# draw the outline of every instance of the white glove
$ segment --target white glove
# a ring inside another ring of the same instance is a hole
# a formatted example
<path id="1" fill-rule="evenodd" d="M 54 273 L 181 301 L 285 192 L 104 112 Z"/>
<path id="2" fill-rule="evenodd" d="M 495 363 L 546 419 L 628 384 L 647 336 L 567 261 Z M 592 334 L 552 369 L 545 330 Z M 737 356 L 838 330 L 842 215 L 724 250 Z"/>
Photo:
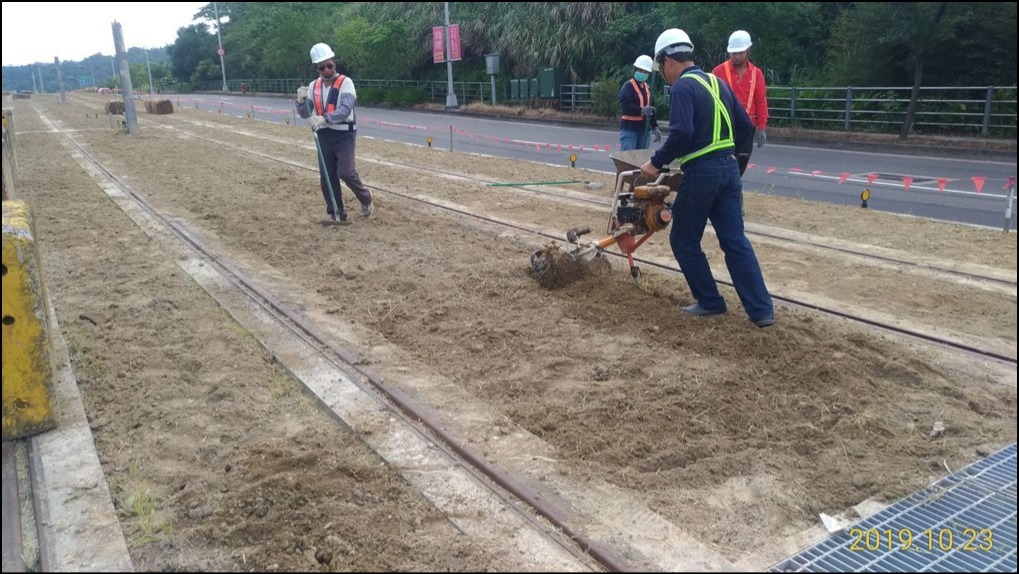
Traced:
<path id="1" fill-rule="evenodd" d="M 326 119 L 322 116 L 315 116 L 311 116 L 308 121 L 310 127 L 314 132 L 327 125 Z"/>
<path id="2" fill-rule="evenodd" d="M 757 147 L 760 148 L 764 146 L 767 141 L 766 131 L 763 129 L 759 129 L 756 134 L 756 139 Z"/>
<path id="3" fill-rule="evenodd" d="M 655 114 L 656 111 L 654 107 L 649 105 L 650 106 L 645 106 L 641 111 L 642 116 L 649 117 Z"/>
<path id="4" fill-rule="evenodd" d="M 661 129 L 657 127 L 653 129 L 654 142 L 659 143 L 662 139 L 662 134 Z"/>
<path id="5" fill-rule="evenodd" d="M 303 86 L 297 89 L 297 99 L 298 103 L 302 103 L 302 104 L 306 101 L 308 94 L 308 88 L 305 86 Z"/>

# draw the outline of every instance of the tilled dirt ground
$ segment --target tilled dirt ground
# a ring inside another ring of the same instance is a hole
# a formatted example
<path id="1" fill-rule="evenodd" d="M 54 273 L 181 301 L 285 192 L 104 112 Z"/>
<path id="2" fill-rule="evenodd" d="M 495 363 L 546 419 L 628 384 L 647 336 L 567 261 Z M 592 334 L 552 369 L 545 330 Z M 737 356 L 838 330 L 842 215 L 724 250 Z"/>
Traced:
<path id="1" fill-rule="evenodd" d="M 49 289 L 68 343 L 103 466 L 110 485 L 137 571 L 488 571 L 522 563 L 493 549 L 473 547 L 447 520 L 350 432 L 343 429 L 317 407 L 257 343 L 160 250 L 112 203 L 51 135 L 28 134 L 18 138 L 20 166 L 19 195 L 34 209 Z M 19 126 L 41 126 L 29 108 L 19 108 Z"/>
<path id="2" fill-rule="evenodd" d="M 807 312 L 782 308 L 778 327 L 762 333 L 736 312 L 712 322 L 683 318 L 674 309 L 689 296 L 680 278 L 650 274 L 639 291 L 622 272 L 584 279 L 567 288 L 547 292 L 527 277 L 529 247 L 490 227 L 399 197 L 379 193 L 377 217 L 340 228 L 320 228 L 323 211 L 316 175 L 150 126 L 136 139 L 97 130 L 73 136 L 140 193 L 245 257 L 261 259 L 330 303 L 324 313 L 342 315 L 372 334 L 360 350 L 397 384 L 399 370 L 377 348 L 395 346 L 548 443 L 572 480 L 614 483 L 734 562 L 816 523 L 817 512 L 837 513 L 870 498 L 893 499 L 1016 438 L 1015 379 L 1001 381 L 992 371 Z M 293 494 L 286 480 L 314 485 L 297 503 L 270 506 L 280 521 L 309 521 L 319 507 L 346 503 L 349 519 L 378 525 L 384 508 L 414 500 L 385 469 L 365 463 L 370 481 L 324 484 L 315 464 L 331 456 L 353 465 L 357 445 L 294 398 L 274 399 L 272 368 L 238 332 L 217 343 L 225 323 L 167 261 L 145 248 L 145 241 L 61 154 L 53 136 L 27 136 L 18 141 L 48 162 L 29 168 L 21 155 L 24 196 L 39 204 L 41 233 L 49 238 L 58 313 L 67 327 L 104 462 L 111 477 L 135 476 L 161 489 L 156 505 L 162 523 L 175 516 L 173 541 L 135 545 L 135 558 L 160 566 L 195 555 L 240 570 L 245 548 L 258 548 L 267 567 L 282 533 L 255 522 L 240 530 L 219 517 L 196 521 L 208 502 L 192 492 L 221 493 L 228 508 L 258 516 L 266 500 Z M 896 287 L 900 309 L 874 307 L 896 316 L 986 337 L 1015 341 L 1015 298 L 947 284 L 925 284 L 914 276 L 851 268 L 837 261 L 799 256 L 765 271 L 781 285 L 795 280 L 836 300 L 861 303 L 832 286 L 860 274 L 860 286 L 879 278 L 883 293 Z M 496 215 L 554 228 L 603 218 L 577 209 L 361 161 L 359 168 L 368 185 L 456 201 Z M 969 261 L 970 239 L 985 246 L 977 263 L 1015 269 L 1015 236 L 1003 248 L 1000 235 L 959 227 L 959 245 L 943 238 L 947 226 L 871 214 L 884 245 Z M 443 534 L 444 523 L 421 506 L 422 522 L 399 513 L 386 542 L 403 549 L 419 530 L 433 561 L 408 565 L 401 556 L 353 566 L 373 568 L 509 568 L 483 549 L 465 548 Z M 227 126 L 216 132 L 171 117 L 143 118 L 314 166 L 314 152 L 291 144 L 305 136 L 304 130 L 186 112 L 180 116 Z M 510 179 L 542 177 L 550 167 L 444 154 L 381 142 L 359 142 L 361 154 Z M 70 128 L 100 127 L 77 107 L 40 106 Z M 940 239 L 945 249 L 895 242 L 902 225 Z M 940 323 L 923 309 L 938 304 L 957 314 Z M 344 486 L 391 493 L 352 500 Z M 290 472 L 275 474 L 256 460 L 262 453 Z M 195 379 L 202 382 L 196 392 L 161 394 Z M 98 222 L 119 222 L 117 234 L 98 234 Z M 277 144 L 244 137 L 241 130 L 279 139 Z M 927 436 L 938 421 L 949 429 L 940 439 Z M 753 214 L 771 199 L 750 197 Z M 336 539 L 347 541 L 352 527 L 337 527 Z M 111 324 L 127 331 L 97 338 Z M 226 400 L 181 399 L 227 393 Z M 141 532 L 126 512 L 129 537 Z M 246 457 L 221 454 L 239 445 Z M 101 314 L 95 321 L 78 319 L 82 312 Z M 279 556 L 295 556 L 284 539 Z M 33 106 L 20 106 L 20 116 L 33 116 Z M 193 476 L 211 483 L 204 492 Z M 244 390 L 262 384 L 261 394 Z"/>

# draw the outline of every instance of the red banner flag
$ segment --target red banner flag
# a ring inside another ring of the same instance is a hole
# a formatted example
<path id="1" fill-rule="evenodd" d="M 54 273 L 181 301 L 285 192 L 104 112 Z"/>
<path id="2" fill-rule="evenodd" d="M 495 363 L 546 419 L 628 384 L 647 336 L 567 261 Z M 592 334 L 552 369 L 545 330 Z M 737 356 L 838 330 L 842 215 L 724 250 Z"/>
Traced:
<path id="1" fill-rule="evenodd" d="M 944 192 L 949 181 L 947 178 L 938 178 L 937 181 L 939 192 Z"/>
<path id="2" fill-rule="evenodd" d="M 982 193 L 984 186 L 986 182 L 986 177 L 973 177 L 972 180 L 974 183 L 977 193 Z"/>
<path id="3" fill-rule="evenodd" d="M 450 25 L 449 28 L 450 54 L 450 61 L 462 61 L 462 53 L 461 46 L 459 25 Z"/>
<path id="4" fill-rule="evenodd" d="M 845 172 L 840 174 L 840 177 L 838 183 L 840 185 L 845 183 L 851 176 L 851 174 Z"/>
<path id="5" fill-rule="evenodd" d="M 868 185 L 872 185 L 877 178 L 878 178 L 878 174 L 869 174 L 868 173 L 867 178 Z"/>
<path id="6" fill-rule="evenodd" d="M 794 167 L 788 169 L 788 171 L 793 172 L 800 172 L 804 171 L 800 168 Z"/>
<path id="7" fill-rule="evenodd" d="M 748 164 L 747 168 L 746 168 L 747 170 L 754 169 L 756 166 L 756 164 Z"/>
<path id="8" fill-rule="evenodd" d="M 908 177 L 903 177 L 902 180 L 904 184 L 905 191 L 908 192 L 915 178 L 911 177 L 907 176 Z"/>
<path id="9" fill-rule="evenodd" d="M 1016 183 L 1016 179 L 1017 178 L 1013 177 L 1008 180 L 1003 188 L 1003 189 L 1007 190 L 1014 186 Z"/>
<path id="10" fill-rule="evenodd" d="M 433 27 L 433 59 L 434 63 L 445 63 L 444 35 L 444 28 L 440 26 L 438 27 Z"/>
<path id="11" fill-rule="evenodd" d="M 766 171 L 767 174 L 772 174 L 778 171 L 778 168 L 773 167 L 769 167 Z"/>
<path id="12" fill-rule="evenodd" d="M 811 174 L 811 175 L 816 177 L 817 176 L 823 175 L 824 172 L 822 171 L 813 171 Z"/>

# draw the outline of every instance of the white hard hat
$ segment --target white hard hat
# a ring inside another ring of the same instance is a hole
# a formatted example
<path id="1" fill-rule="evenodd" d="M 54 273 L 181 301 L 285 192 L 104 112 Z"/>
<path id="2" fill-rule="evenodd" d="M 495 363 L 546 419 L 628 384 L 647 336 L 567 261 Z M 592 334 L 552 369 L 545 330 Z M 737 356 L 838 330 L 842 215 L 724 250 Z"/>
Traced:
<path id="1" fill-rule="evenodd" d="M 694 46 L 688 34 L 682 30 L 673 28 L 665 31 L 658 38 L 655 45 L 655 69 L 658 69 L 660 59 L 663 54 L 673 54 L 679 52 L 693 52 Z"/>
<path id="2" fill-rule="evenodd" d="M 315 64 L 334 58 L 335 55 L 331 48 L 326 44 L 322 43 L 318 43 L 313 46 L 310 51 L 310 55 L 312 63 Z"/>
<path id="3" fill-rule="evenodd" d="M 752 45 L 751 38 L 748 32 L 743 30 L 739 30 L 732 33 L 729 39 L 728 52 L 731 53 L 743 52 L 749 49 Z"/>
<path id="4" fill-rule="evenodd" d="M 633 67 L 649 72 L 653 71 L 653 61 L 651 57 L 646 55 L 640 55 L 634 63 Z"/>

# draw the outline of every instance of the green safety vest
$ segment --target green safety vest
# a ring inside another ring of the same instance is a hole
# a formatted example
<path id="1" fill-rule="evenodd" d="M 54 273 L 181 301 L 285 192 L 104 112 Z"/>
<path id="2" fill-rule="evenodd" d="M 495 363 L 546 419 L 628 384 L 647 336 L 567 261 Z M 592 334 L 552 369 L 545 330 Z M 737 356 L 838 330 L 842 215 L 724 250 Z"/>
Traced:
<path id="1" fill-rule="evenodd" d="M 683 157 L 679 158 L 680 165 L 713 152 L 730 148 L 734 148 L 733 125 L 730 115 L 720 96 L 719 79 L 713 75 L 707 74 L 707 80 L 697 74 L 690 74 L 689 77 L 702 85 L 712 97 L 715 103 L 714 125 L 712 142 L 709 146 Z M 726 139 L 722 139 L 722 123 L 723 119 L 728 130 L 728 135 Z"/>

